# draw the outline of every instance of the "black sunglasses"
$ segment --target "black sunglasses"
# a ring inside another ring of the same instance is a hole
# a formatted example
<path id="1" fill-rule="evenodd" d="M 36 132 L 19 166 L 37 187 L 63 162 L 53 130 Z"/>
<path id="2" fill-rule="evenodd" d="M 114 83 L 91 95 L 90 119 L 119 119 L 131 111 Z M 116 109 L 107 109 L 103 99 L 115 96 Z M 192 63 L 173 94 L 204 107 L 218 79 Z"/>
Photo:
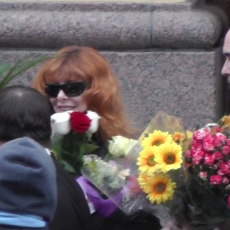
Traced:
<path id="1" fill-rule="evenodd" d="M 52 98 L 56 98 L 60 90 L 63 90 L 66 96 L 71 97 L 75 97 L 81 95 L 84 91 L 86 87 L 85 83 L 81 82 L 75 82 L 75 83 L 57 84 L 47 84 L 45 87 L 45 91 L 48 96 Z"/>

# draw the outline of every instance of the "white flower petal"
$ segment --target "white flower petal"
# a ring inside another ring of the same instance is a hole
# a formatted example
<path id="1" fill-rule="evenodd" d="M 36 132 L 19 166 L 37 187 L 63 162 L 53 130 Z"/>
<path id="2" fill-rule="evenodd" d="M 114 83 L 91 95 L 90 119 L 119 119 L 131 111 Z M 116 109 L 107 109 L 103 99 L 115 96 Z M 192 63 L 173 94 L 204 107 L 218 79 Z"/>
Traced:
<path id="1" fill-rule="evenodd" d="M 94 133 L 98 130 L 99 124 L 99 120 L 101 117 L 95 112 L 91 111 L 87 111 L 87 114 L 86 114 L 91 120 L 90 126 L 88 130 L 88 132 L 93 133 Z"/>
<path id="2" fill-rule="evenodd" d="M 65 135 L 69 133 L 71 129 L 70 124 L 70 113 L 68 112 L 65 112 L 61 113 L 56 113 L 51 116 L 51 123 L 52 131 L 52 135 Z"/>
<path id="3" fill-rule="evenodd" d="M 128 154 L 128 153 L 137 142 L 137 140 L 131 139 L 121 136 L 114 136 L 110 142 L 109 140 L 109 147 L 108 145 L 109 153 L 117 157 L 122 156 L 124 156 Z"/>

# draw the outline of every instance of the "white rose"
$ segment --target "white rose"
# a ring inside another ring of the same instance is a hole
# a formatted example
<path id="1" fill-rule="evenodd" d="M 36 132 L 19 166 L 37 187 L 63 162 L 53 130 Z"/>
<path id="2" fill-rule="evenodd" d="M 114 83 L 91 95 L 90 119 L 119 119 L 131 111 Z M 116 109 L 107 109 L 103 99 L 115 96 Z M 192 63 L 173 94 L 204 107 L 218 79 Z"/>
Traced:
<path id="1" fill-rule="evenodd" d="M 110 142 L 109 140 L 109 147 L 108 145 L 109 153 L 117 157 L 127 155 L 127 154 L 138 141 L 133 139 L 131 139 L 121 136 L 114 136 Z"/>
<path id="2" fill-rule="evenodd" d="M 69 133 L 71 129 L 70 122 L 70 112 L 68 111 L 69 112 L 56 113 L 51 116 L 51 123 L 52 131 L 52 135 L 65 135 Z"/>
<path id="3" fill-rule="evenodd" d="M 88 130 L 89 133 L 94 133 L 98 130 L 99 124 L 99 120 L 101 117 L 95 112 L 91 111 L 87 111 L 87 114 L 86 114 L 89 118 L 91 121 L 90 126 Z"/>

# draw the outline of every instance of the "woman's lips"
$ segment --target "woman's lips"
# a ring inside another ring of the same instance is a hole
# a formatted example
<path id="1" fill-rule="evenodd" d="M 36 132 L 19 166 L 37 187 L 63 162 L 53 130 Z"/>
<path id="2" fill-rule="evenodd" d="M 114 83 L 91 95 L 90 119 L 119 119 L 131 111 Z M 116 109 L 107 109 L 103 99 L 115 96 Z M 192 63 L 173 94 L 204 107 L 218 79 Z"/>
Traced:
<path id="1" fill-rule="evenodd" d="M 74 106 L 57 106 L 59 110 L 64 111 L 72 110 L 76 107 Z"/>

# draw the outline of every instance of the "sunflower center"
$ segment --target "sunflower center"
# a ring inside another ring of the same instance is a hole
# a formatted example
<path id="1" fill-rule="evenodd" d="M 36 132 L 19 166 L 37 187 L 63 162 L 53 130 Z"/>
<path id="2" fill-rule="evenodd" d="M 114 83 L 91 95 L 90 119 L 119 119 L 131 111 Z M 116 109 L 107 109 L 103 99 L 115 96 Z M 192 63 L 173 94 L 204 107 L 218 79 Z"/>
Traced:
<path id="1" fill-rule="evenodd" d="M 164 193 L 166 189 L 166 185 L 163 183 L 159 183 L 154 186 L 154 191 L 159 194 L 160 194 Z"/>
<path id="2" fill-rule="evenodd" d="M 153 145 L 157 146 L 161 145 L 163 142 L 164 141 L 158 140 L 152 142 L 152 146 L 155 146 Z"/>
<path id="3" fill-rule="evenodd" d="M 167 164 L 171 164 L 175 163 L 175 155 L 173 154 L 169 154 L 165 156 L 165 161 Z"/>
<path id="4" fill-rule="evenodd" d="M 154 156 L 152 156 L 148 158 L 147 163 L 149 166 L 154 166 L 155 165 Z"/>

